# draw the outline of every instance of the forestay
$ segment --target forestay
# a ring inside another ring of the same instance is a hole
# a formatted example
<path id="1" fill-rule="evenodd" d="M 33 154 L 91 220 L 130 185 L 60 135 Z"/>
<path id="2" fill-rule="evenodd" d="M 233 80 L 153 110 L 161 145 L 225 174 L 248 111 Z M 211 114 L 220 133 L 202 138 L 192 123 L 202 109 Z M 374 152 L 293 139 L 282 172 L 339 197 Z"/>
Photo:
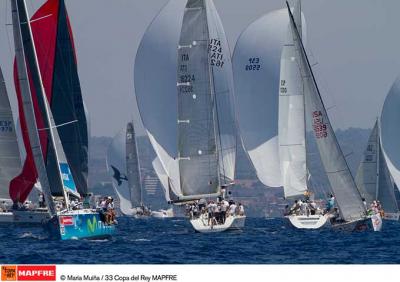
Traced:
<path id="1" fill-rule="evenodd" d="M 357 220 L 364 217 L 366 211 L 362 202 L 361 197 L 337 140 L 331 125 L 318 88 L 302 42 L 291 12 L 288 5 L 288 12 L 290 16 L 290 25 L 293 36 L 294 45 L 297 51 L 297 58 L 303 79 L 306 110 L 306 118 L 310 119 L 316 141 L 324 168 L 329 180 L 331 188 L 335 195 L 336 199 L 342 218 L 347 221 Z"/>

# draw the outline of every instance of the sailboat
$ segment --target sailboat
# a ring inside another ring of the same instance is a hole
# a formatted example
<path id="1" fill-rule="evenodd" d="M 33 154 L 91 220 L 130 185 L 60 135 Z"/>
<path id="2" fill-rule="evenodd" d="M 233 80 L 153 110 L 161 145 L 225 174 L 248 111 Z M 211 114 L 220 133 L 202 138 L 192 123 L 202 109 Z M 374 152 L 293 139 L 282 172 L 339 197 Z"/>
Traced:
<path id="1" fill-rule="evenodd" d="M 133 122 L 129 122 L 127 125 L 126 130 L 123 130 L 115 136 L 107 151 L 107 168 L 112 179 L 114 189 L 119 199 L 119 206 L 122 214 L 126 216 L 133 216 L 139 218 L 139 217 L 150 216 L 150 210 L 144 205 L 142 193 L 143 193 L 141 183 L 139 159 Z"/>
<path id="2" fill-rule="evenodd" d="M 31 19 L 32 24 L 31 28 L 35 43 L 38 47 L 36 51 L 44 88 L 56 124 L 66 125 L 58 128 L 59 135 L 64 148 L 65 154 L 76 182 L 79 193 L 84 197 L 88 196 L 87 182 L 88 168 L 88 129 L 85 106 L 82 98 L 77 70 L 75 50 L 69 21 L 64 1 L 60 0 L 47 0 L 34 14 Z M 16 207 L 22 205 L 29 196 L 35 198 L 37 192 L 32 188 L 42 186 L 37 180 L 38 176 L 35 166 L 27 132 L 27 127 L 23 110 L 23 103 L 15 64 L 14 77 L 19 109 L 19 122 L 25 147 L 26 156 L 21 173 L 11 181 L 9 189 L 10 196 Z M 13 211 L 18 215 L 15 219 L 29 223 L 41 223 L 48 215 L 47 211 L 38 214 L 28 210 L 18 210 Z M 42 130 L 39 134 L 43 148 L 47 148 L 47 137 L 46 132 Z M 44 128 L 41 115 L 37 114 L 37 123 Z M 63 195 L 60 189 L 51 191 L 55 195 Z M 47 156 L 47 150 L 43 149 L 44 155 Z"/>
<path id="3" fill-rule="evenodd" d="M 343 153 L 339 145 L 332 127 L 310 64 L 302 41 L 301 36 L 288 2 L 286 2 L 290 20 L 290 31 L 293 37 L 294 50 L 296 51 L 292 59 L 296 61 L 300 71 L 303 87 L 305 110 L 305 117 L 310 119 L 314 135 L 324 169 L 339 208 L 337 217 L 331 219 L 331 223 L 332 227 L 345 230 L 359 230 L 367 227 L 368 218 L 366 213 L 366 209 L 363 203 L 362 198 L 357 188 Z"/>
<path id="4" fill-rule="evenodd" d="M 279 116 L 278 127 L 280 164 L 284 193 L 286 199 L 297 199 L 302 198 L 309 193 L 309 182 L 310 176 L 308 172 L 307 153 L 306 114 L 305 99 L 303 91 L 303 84 L 297 58 L 291 27 L 289 26 L 287 37 L 287 42 L 283 48 L 281 58 L 279 97 Z M 285 215 L 294 227 L 298 228 L 311 229 L 316 229 L 324 226 L 327 221 L 328 215 L 324 215 L 321 209 L 316 209 L 316 205 L 314 209 L 309 213 L 299 215 L 295 214 Z M 294 10 L 293 18 L 298 28 L 298 35 L 302 41 L 301 1 L 297 1 Z"/>
<path id="5" fill-rule="evenodd" d="M 100 212 L 90 209 L 74 209 L 71 205 L 71 199 L 80 199 L 80 195 L 73 176 L 61 142 L 58 130 L 64 124 L 56 124 L 44 87 L 37 56 L 36 43 L 33 39 L 31 25 L 24 0 L 11 0 L 14 40 L 16 57 L 17 81 L 21 95 L 23 114 L 28 135 L 28 147 L 31 151 L 34 163 L 45 198 L 51 219 L 43 223 L 51 236 L 61 240 L 88 238 L 108 238 L 115 232 L 115 225 L 106 225 L 101 218 Z M 47 146 L 42 146 L 39 133 L 48 140 Z M 53 195 L 54 191 L 60 191 L 62 195 Z M 61 15 L 66 20 L 65 13 Z M 46 157 L 42 152 L 47 151 Z"/>
<path id="6" fill-rule="evenodd" d="M 384 211 L 383 219 L 394 220 L 399 220 L 399 210 L 394 191 L 395 187 L 390 175 L 385 156 L 382 149 L 380 133 L 380 122 L 377 120 L 371 133 L 368 142 L 367 147 L 364 152 L 356 177 L 356 182 L 361 194 L 369 205 L 375 200 L 380 201 Z"/>
<path id="7" fill-rule="evenodd" d="M 135 61 L 135 91 L 140 113 L 149 138 L 158 157 L 154 164 L 159 164 L 156 171 L 159 176 L 166 175 L 167 181 L 162 180 L 168 187 L 166 191 L 171 203 L 178 204 L 193 203 L 205 198 L 216 198 L 221 196 L 222 191 L 227 189 L 233 183 L 236 151 L 236 129 L 233 105 L 233 82 L 229 49 L 221 23 L 212 1 L 208 0 L 170 1 L 153 21 L 143 37 Z M 190 220 L 194 229 L 199 232 L 214 232 L 244 227 L 245 217 L 236 216 L 224 224 L 211 226 L 203 217 Z M 159 67 L 157 83 L 150 83 L 144 78 L 153 73 L 148 62 L 156 62 Z M 158 112 L 152 100 L 162 107 Z M 155 42 L 163 42 L 161 48 Z M 183 18 L 175 16 L 179 13 L 183 15 Z M 162 98 L 158 89 L 162 89 Z M 146 111 L 151 107 L 152 111 Z"/>
<path id="8" fill-rule="evenodd" d="M 13 202 L 10 196 L 8 187 L 10 182 L 21 170 L 21 161 L 16 132 L 14 124 L 13 116 L 2 71 L 0 70 L 0 209 L 0 223 L 36 223 L 40 224 L 45 219 L 49 217 L 47 211 L 38 211 L 38 210 L 22 213 L 14 212 L 12 208 Z"/>

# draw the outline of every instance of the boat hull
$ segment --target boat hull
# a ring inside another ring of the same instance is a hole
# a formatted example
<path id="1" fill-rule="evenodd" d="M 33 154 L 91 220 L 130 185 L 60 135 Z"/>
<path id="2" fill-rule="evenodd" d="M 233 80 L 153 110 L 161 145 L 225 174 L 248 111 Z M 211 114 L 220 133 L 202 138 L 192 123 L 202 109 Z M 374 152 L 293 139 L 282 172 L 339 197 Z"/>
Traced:
<path id="1" fill-rule="evenodd" d="M 398 221 L 400 216 L 400 214 L 398 213 L 384 213 L 383 219 L 387 220 Z"/>
<path id="2" fill-rule="evenodd" d="M 190 222 L 195 230 L 196 232 L 203 233 L 210 233 L 221 232 L 225 231 L 236 230 L 244 228 L 246 217 L 247 216 L 231 216 L 227 217 L 224 224 L 212 225 L 214 226 L 208 225 L 208 220 L 206 217 L 202 217 L 195 219 L 190 220 Z"/>
<path id="3" fill-rule="evenodd" d="M 340 223 L 331 223 L 332 228 L 333 230 L 349 232 L 356 232 L 368 230 L 372 229 L 371 222 L 371 221 L 369 218 L 353 221 Z"/>
<path id="4" fill-rule="evenodd" d="M 327 220 L 327 216 L 325 215 L 291 215 L 285 217 L 288 218 L 290 223 L 296 228 L 301 229 L 317 229 L 321 228 L 326 225 Z"/>
<path id="5" fill-rule="evenodd" d="M 49 214 L 46 210 L 40 211 L 32 211 L 26 210 L 28 211 L 18 211 L 4 212 L 0 212 L 0 224 L 3 223 L 11 224 L 26 225 L 35 225 L 39 226 L 50 219 L 50 215 Z"/>
<path id="6" fill-rule="evenodd" d="M 156 218 L 170 218 L 174 217 L 174 214 L 172 209 L 169 209 L 167 210 L 152 211 L 151 213 L 151 217 Z"/>
<path id="7" fill-rule="evenodd" d="M 99 212 L 88 210 L 80 210 L 76 211 L 71 211 L 58 214 L 48 221 L 45 226 L 52 238 L 61 240 L 82 239 L 106 239 L 111 237 L 115 232 L 115 225 L 106 225 L 102 220 Z"/>

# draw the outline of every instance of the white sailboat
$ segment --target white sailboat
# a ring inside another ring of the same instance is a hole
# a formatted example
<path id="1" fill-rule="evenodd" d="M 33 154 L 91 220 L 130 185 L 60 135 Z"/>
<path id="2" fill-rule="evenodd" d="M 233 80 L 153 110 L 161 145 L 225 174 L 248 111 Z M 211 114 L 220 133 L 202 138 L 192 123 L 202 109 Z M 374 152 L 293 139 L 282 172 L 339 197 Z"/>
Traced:
<path id="1" fill-rule="evenodd" d="M 287 37 L 287 41 L 282 50 L 281 61 L 279 89 L 279 110 L 278 131 L 280 164 L 284 194 L 286 199 L 298 199 L 309 193 L 309 178 L 307 162 L 306 112 L 303 82 L 298 63 L 297 51 L 295 46 L 291 28 L 289 23 Z M 285 215 L 294 227 L 305 229 L 315 229 L 320 228 L 325 225 L 328 215 L 324 215 L 321 209 L 313 209 L 311 213 Z M 302 40 L 302 25 L 301 2 L 297 1 L 294 10 L 293 17 L 298 28 L 300 40 Z"/>
<path id="2" fill-rule="evenodd" d="M 367 147 L 364 152 L 356 177 L 356 183 L 361 194 L 366 201 L 367 205 L 370 205 L 375 200 L 379 200 L 384 211 L 384 215 L 383 218 L 391 220 L 399 220 L 399 208 L 396 200 L 394 191 L 395 187 L 392 181 L 382 149 L 381 145 L 380 130 L 380 125 L 379 120 L 377 120 L 371 133 L 368 142 Z"/>
<path id="3" fill-rule="evenodd" d="M 298 29 L 293 15 L 290 9 L 288 1 L 286 2 L 290 19 L 290 30 L 293 37 L 294 48 L 296 52 L 292 59 L 297 61 L 303 84 L 306 118 L 310 119 L 322 163 L 328 178 L 331 188 L 336 199 L 339 214 L 331 220 L 332 227 L 340 229 L 355 230 L 365 228 L 368 218 L 366 214 L 366 209 L 362 202 L 362 198 L 357 188 L 343 153 L 338 143 L 323 102 L 309 61 Z"/>
<path id="4" fill-rule="evenodd" d="M 114 138 L 107 151 L 107 168 L 111 178 L 112 178 L 113 187 L 119 199 L 119 207 L 122 214 L 126 216 L 132 216 L 137 218 L 150 216 L 150 210 L 144 205 L 142 193 L 143 193 L 141 184 L 140 169 L 138 153 L 138 149 L 136 143 L 136 138 L 133 123 L 129 122 L 127 125 L 126 130 L 121 130 Z"/>
<path id="5" fill-rule="evenodd" d="M 170 1 L 150 25 L 141 42 L 135 61 L 135 91 L 142 119 L 153 147 L 159 157 L 153 164 L 160 179 L 167 187 L 166 194 L 171 203 L 178 204 L 197 201 L 202 198 L 215 198 L 221 195 L 221 187 L 229 186 L 234 178 L 236 139 L 233 105 L 233 89 L 230 54 L 222 25 L 211 0 L 190 1 Z M 198 232 L 213 232 L 213 226 L 201 223 L 203 219 L 192 219 L 192 225 Z M 157 83 L 150 83 L 144 78 L 155 71 L 150 68 L 149 62 L 154 62 L 160 66 Z M 156 102 L 163 108 L 155 113 L 154 106 L 150 102 L 157 100 L 160 88 L 163 94 L 160 99 L 166 103 Z M 245 216 L 235 221 L 241 221 L 243 227 Z M 155 42 L 163 42 L 161 49 Z M 228 228 L 236 226 L 227 222 Z M 183 17 L 176 17 L 182 12 Z M 153 107 L 151 112 L 146 110 Z M 178 104 L 178 113 L 175 109 Z"/>
<path id="6" fill-rule="evenodd" d="M 111 236 L 115 229 L 114 225 L 105 225 L 101 219 L 98 211 L 89 209 L 71 209 L 70 198 L 80 198 L 80 196 L 66 158 L 56 125 L 46 97 L 37 57 L 36 48 L 33 38 L 29 17 L 27 11 L 25 0 L 11 0 L 14 39 L 17 68 L 17 79 L 21 92 L 24 116 L 26 120 L 30 146 L 32 152 L 35 165 L 51 218 L 44 224 L 52 236 L 63 240 L 77 238 L 103 238 Z M 45 130 L 49 141 L 47 162 L 46 166 L 39 136 L 39 130 Z M 44 122 L 45 128 L 39 129 L 36 118 L 33 97 L 35 97 Z M 52 194 L 54 190 L 62 191 L 62 197 L 58 199 L 61 206 L 57 209 Z M 32 89 L 30 84 L 32 80 Z"/>
<path id="7" fill-rule="evenodd" d="M 13 116 L 2 71 L 0 70 L 0 223 L 11 224 L 20 224 L 39 225 L 50 218 L 46 208 L 33 208 L 17 210 L 13 209 L 13 202 L 10 196 L 9 188 L 11 180 L 21 171 L 22 167 L 16 131 L 14 124 Z"/>

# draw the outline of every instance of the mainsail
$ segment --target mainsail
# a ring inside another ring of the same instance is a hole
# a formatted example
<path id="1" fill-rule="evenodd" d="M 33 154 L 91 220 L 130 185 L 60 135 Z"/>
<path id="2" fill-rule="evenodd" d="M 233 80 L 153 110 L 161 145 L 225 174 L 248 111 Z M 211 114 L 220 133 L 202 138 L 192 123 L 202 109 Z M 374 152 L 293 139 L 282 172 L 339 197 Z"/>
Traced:
<path id="1" fill-rule="evenodd" d="M 126 163 L 128 183 L 130 188 L 130 196 L 131 202 L 133 207 L 138 207 L 143 205 L 142 188 L 141 183 L 140 170 L 139 157 L 134 126 L 132 122 L 128 122 L 126 130 Z"/>
<path id="2" fill-rule="evenodd" d="M 22 167 L 21 162 L 19 149 L 16 132 L 14 124 L 13 116 L 3 75 L 0 67 L 0 199 L 8 199 L 10 198 L 8 186 L 11 180 L 20 172 Z"/>
<path id="3" fill-rule="evenodd" d="M 331 188 L 336 198 L 342 218 L 347 221 L 351 221 L 360 219 L 364 217 L 366 211 L 362 201 L 361 196 L 356 186 L 342 151 L 338 143 L 325 108 L 313 73 L 305 50 L 288 3 L 287 3 L 290 20 L 290 28 L 292 32 L 294 45 L 297 52 L 295 59 L 298 63 L 303 80 L 306 110 L 306 118 L 310 118 L 314 134 L 324 168 L 329 180 Z"/>
<path id="4" fill-rule="evenodd" d="M 386 213 L 398 213 L 399 209 L 395 197 L 394 188 L 386 162 L 384 154 L 382 152 L 379 129 L 379 123 L 377 120 L 368 141 L 367 147 L 364 152 L 362 161 L 359 166 L 356 178 L 356 184 L 362 196 L 366 199 L 367 203 L 370 203 L 374 200 L 379 200 Z"/>
<path id="5" fill-rule="evenodd" d="M 279 149 L 280 165 L 285 198 L 303 195 L 307 190 L 307 173 L 306 150 L 306 133 L 305 108 L 302 79 L 296 56 L 296 52 L 290 27 L 289 26 L 287 36 L 287 41 L 282 50 L 279 89 L 279 122 L 278 126 L 279 136 Z M 294 17 L 298 26 L 301 27 L 301 16 L 300 1 L 298 1 L 294 11 Z M 302 29 L 299 29 L 300 38 L 302 33 Z"/>
<path id="6" fill-rule="evenodd" d="M 279 87 L 279 73 L 282 48 L 286 42 L 286 37 L 289 20 L 286 9 L 280 9 L 267 14 L 250 24 L 241 34 L 237 41 L 233 56 L 233 66 L 239 126 L 243 145 L 256 171 L 258 179 L 265 185 L 271 187 L 277 187 L 282 186 L 279 155 L 278 127 Z M 303 16 L 302 21 L 304 42 L 306 37 L 306 24 Z"/>
<path id="7" fill-rule="evenodd" d="M 86 118 L 77 74 L 76 59 L 74 50 L 72 34 L 65 5 L 63 0 L 49 0 L 35 13 L 31 20 L 37 56 L 44 87 L 54 118 L 65 152 L 66 157 L 71 166 L 71 171 L 77 182 L 77 189 L 84 195 L 87 191 L 87 170 L 88 132 Z M 32 153 L 29 148 L 29 142 L 27 132 L 27 126 L 24 115 L 20 88 L 17 77 L 18 68 L 15 64 L 14 73 L 19 109 L 19 113 L 24 142 L 27 154 L 22 172 L 18 177 L 14 178 L 10 186 L 10 194 L 13 200 L 22 202 L 26 199 L 37 179 L 37 174 L 34 163 Z M 47 165 L 47 146 L 48 138 L 47 133 L 44 129 L 40 134 L 40 139 Z M 45 128 L 42 116 L 34 97 L 33 102 L 35 106 L 35 115 L 39 128 Z M 62 195 L 64 191 L 56 186 L 52 187 L 54 195 Z M 31 89 L 35 93 L 35 86 L 31 85 Z"/>

